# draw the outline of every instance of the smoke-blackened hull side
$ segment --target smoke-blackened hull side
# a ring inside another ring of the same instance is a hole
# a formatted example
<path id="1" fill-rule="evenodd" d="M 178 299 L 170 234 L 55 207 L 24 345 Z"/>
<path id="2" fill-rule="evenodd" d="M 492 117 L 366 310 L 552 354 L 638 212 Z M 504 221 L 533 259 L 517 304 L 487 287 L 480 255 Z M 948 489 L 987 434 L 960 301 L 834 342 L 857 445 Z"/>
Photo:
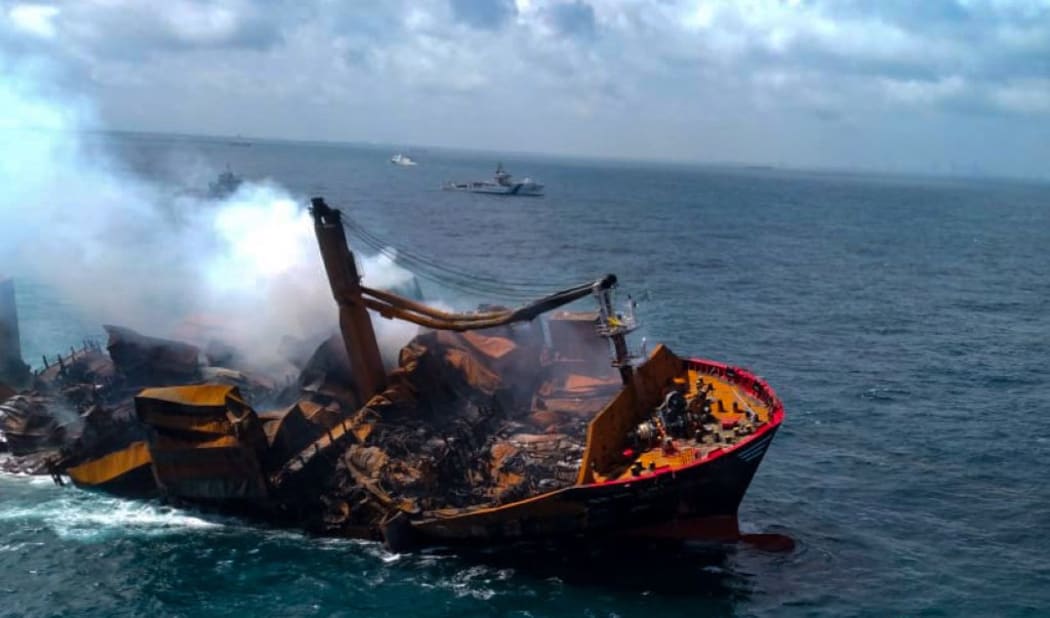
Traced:
<path id="1" fill-rule="evenodd" d="M 415 523 L 421 541 L 433 543 L 469 544 L 549 540 L 553 537 L 600 537 L 619 534 L 690 539 L 729 540 L 737 536 L 736 517 L 740 503 L 778 427 L 772 426 L 726 453 L 702 463 L 671 472 L 643 475 L 631 480 L 572 487 L 501 509 L 462 515 L 447 519 L 432 519 Z"/>

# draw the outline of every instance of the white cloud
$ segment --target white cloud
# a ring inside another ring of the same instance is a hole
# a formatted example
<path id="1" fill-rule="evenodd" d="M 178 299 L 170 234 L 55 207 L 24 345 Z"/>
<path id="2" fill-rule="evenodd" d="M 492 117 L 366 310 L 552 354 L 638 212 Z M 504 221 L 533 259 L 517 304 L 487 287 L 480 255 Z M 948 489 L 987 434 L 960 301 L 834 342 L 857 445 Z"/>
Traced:
<path id="1" fill-rule="evenodd" d="M 8 17 L 15 27 L 29 34 L 49 39 L 54 37 L 56 33 L 54 20 L 59 13 L 58 7 L 38 4 L 16 4 L 8 10 Z"/>
<path id="2" fill-rule="evenodd" d="M 236 13 L 232 8 L 219 6 L 204 6 L 187 2 L 171 2 L 161 13 L 163 20 L 176 38 L 191 43 L 200 43 L 219 42 L 227 40 L 236 32 L 239 21 Z"/>
<path id="3" fill-rule="evenodd" d="M 1027 114 L 1050 114 L 1050 78 L 1035 78 L 1031 79 L 1013 80 L 996 88 L 992 94 L 992 101 L 1005 110 Z"/>
<path id="4" fill-rule="evenodd" d="M 926 105 L 935 104 L 953 97 L 958 97 L 966 91 L 966 81 L 958 76 L 950 76 L 932 81 L 927 81 L 911 79 L 884 79 L 880 81 L 881 89 L 889 100 L 915 105 Z"/>

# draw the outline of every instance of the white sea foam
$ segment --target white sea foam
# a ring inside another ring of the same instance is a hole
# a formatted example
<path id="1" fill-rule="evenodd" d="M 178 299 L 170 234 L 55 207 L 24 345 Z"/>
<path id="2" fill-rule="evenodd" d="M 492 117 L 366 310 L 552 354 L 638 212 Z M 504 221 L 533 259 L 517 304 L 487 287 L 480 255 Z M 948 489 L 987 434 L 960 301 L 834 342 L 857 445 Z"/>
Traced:
<path id="1" fill-rule="evenodd" d="M 115 534 L 152 536 L 175 533 L 182 531 L 223 527 L 222 524 L 176 510 L 152 504 L 129 502 L 103 502 L 95 505 L 73 504 L 65 500 L 45 502 L 32 507 L 0 510 L 0 522 L 8 523 L 23 522 L 38 522 L 49 528 L 62 539 L 99 540 Z"/>
<path id="2" fill-rule="evenodd" d="M 20 484 L 23 490 L 17 498 L 0 506 L 0 527 L 45 527 L 63 539 L 91 541 L 107 539 L 113 536 L 154 536 L 180 533 L 186 531 L 220 529 L 228 524 L 223 520 L 203 517 L 193 513 L 151 502 L 125 500 L 103 496 L 71 488 L 43 489 L 43 485 L 50 484 L 50 479 L 35 477 L 29 478 L 5 475 L 0 481 L 11 490 L 5 494 L 14 493 Z"/>
<path id="3" fill-rule="evenodd" d="M 435 583 L 420 582 L 419 585 L 426 588 L 436 588 L 449 590 L 456 596 L 462 598 L 470 598 L 487 601 L 493 598 L 498 593 L 490 586 L 495 582 L 507 581 L 514 572 L 507 569 L 495 570 L 479 565 L 459 570 L 450 577 L 438 579 Z"/>

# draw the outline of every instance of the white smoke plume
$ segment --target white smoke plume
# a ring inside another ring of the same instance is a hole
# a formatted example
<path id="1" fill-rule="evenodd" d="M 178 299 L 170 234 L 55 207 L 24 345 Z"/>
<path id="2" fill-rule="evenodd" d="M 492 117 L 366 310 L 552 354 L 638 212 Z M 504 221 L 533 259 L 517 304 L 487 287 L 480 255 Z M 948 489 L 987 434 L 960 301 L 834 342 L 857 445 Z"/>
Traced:
<path id="1" fill-rule="evenodd" d="M 202 344 L 213 338 L 233 346 L 245 361 L 262 370 L 289 370 L 279 351 L 283 336 L 314 342 L 335 330 L 337 310 L 326 282 L 304 197 L 295 198 L 274 182 L 247 182 L 228 198 L 217 200 L 177 194 L 176 190 L 140 178 L 103 150 L 85 145 L 84 131 L 101 130 L 89 103 L 55 89 L 44 66 L 21 63 L 17 66 L 0 58 L 0 229 L 0 274 L 29 277 L 51 286 L 95 321 L 129 326 L 145 334 L 178 338 Z M 396 361 L 398 349 L 415 333 L 415 328 L 374 318 L 388 364 Z M 394 285 L 411 275 L 378 257 L 361 264 L 371 286 Z"/>

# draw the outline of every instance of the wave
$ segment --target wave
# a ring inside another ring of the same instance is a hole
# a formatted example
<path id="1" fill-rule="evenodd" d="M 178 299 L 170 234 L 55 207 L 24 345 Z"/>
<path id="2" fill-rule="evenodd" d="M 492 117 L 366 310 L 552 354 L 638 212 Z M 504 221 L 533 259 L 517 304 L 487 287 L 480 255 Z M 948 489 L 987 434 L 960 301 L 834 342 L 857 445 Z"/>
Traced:
<path id="1" fill-rule="evenodd" d="M 55 487 L 48 478 L 7 475 L 0 475 L 0 484 L 13 499 L 0 501 L 0 526 L 6 528 L 17 527 L 44 527 L 63 539 L 90 541 L 106 540 L 115 536 L 158 536 L 194 530 L 219 529 L 228 526 L 229 522 L 192 513 L 154 502 L 133 501 L 99 495 L 69 487 Z"/>

